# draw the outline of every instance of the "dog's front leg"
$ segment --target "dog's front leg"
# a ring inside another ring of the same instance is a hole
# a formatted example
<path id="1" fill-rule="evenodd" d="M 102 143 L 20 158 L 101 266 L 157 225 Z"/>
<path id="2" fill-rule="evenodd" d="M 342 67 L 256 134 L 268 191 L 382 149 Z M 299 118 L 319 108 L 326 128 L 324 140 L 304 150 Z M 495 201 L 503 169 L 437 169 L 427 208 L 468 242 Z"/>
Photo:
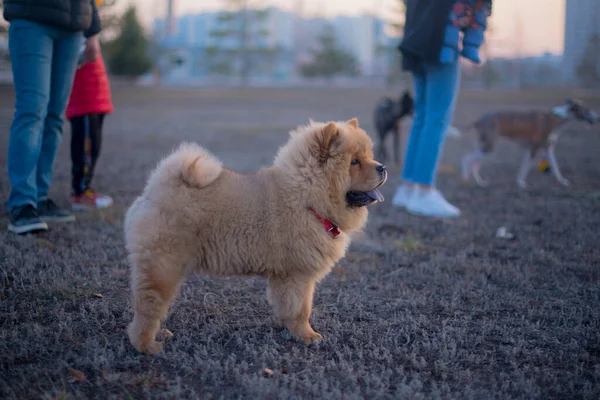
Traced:
<path id="1" fill-rule="evenodd" d="M 163 340 L 174 335 L 167 329 L 160 329 L 161 322 L 167 315 L 169 305 L 178 293 L 179 287 L 183 279 L 181 269 L 178 262 L 167 256 L 140 254 L 133 254 L 129 256 L 132 267 L 132 282 L 134 317 L 127 330 L 131 342 L 138 351 L 152 355 L 161 352 L 164 343 L 156 341 L 157 333 Z"/>
<path id="2" fill-rule="evenodd" d="M 483 153 L 479 150 L 477 150 L 472 153 L 466 155 L 462 158 L 461 162 L 462 176 L 464 181 L 469 181 L 470 177 L 473 176 L 478 186 L 482 187 L 486 187 L 490 184 L 481 177 L 480 173 L 481 163 L 483 159 Z"/>
<path id="3" fill-rule="evenodd" d="M 392 132 L 393 136 L 394 154 L 394 161 L 396 165 L 400 165 L 401 164 L 400 155 L 401 154 L 400 147 L 401 146 L 400 141 L 401 129 L 398 125 L 399 121 Z"/>
<path id="4" fill-rule="evenodd" d="M 565 178 L 562 175 L 559 169 L 557 161 L 555 156 L 554 149 L 554 145 L 550 145 L 548 149 L 548 157 L 550 165 L 550 168 L 553 174 L 559 183 L 565 186 L 569 186 L 570 182 Z"/>
<path id="5" fill-rule="evenodd" d="M 387 160 L 387 152 L 385 146 L 385 141 L 383 137 L 380 137 L 379 144 L 378 143 L 379 148 L 378 153 L 378 159 L 381 163 L 385 164 Z"/>
<path id="6" fill-rule="evenodd" d="M 529 172 L 533 164 L 531 150 L 527 149 L 525 152 L 517 177 L 517 182 L 520 188 L 526 188 L 526 179 Z"/>
<path id="7" fill-rule="evenodd" d="M 284 279 L 280 278 L 270 278 L 268 282 L 267 296 L 269 302 L 273 308 L 276 317 L 280 319 L 284 326 L 289 330 L 292 335 L 301 339 L 307 344 L 323 339 L 321 335 L 313 330 L 310 325 L 309 320 L 312 309 L 313 296 L 315 287 L 315 280 L 311 278 L 303 276 L 295 276 Z"/>

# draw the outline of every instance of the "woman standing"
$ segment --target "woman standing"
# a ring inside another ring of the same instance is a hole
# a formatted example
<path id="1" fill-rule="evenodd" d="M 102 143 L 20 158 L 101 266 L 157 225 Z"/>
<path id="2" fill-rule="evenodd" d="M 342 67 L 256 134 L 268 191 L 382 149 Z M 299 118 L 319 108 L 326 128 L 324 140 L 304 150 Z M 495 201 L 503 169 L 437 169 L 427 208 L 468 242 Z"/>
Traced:
<path id="1" fill-rule="evenodd" d="M 403 69 L 410 71 L 413 76 L 415 96 L 414 111 L 415 115 L 411 131 L 400 184 L 392 201 L 397 208 L 405 207 L 411 213 L 418 215 L 447 218 L 460 216 L 460 210 L 445 199 L 435 186 L 435 176 L 443 146 L 446 132 L 450 125 L 455 107 L 455 102 L 459 88 L 460 72 L 459 54 L 452 60 L 441 63 L 441 52 L 444 44 L 445 34 L 455 0 L 407 0 L 404 36 L 399 48 L 403 56 Z"/>
<path id="2" fill-rule="evenodd" d="M 11 125 L 8 152 L 8 174 L 11 187 L 8 204 L 10 216 L 8 231 L 19 234 L 48 230 L 47 221 L 66 222 L 74 220 L 74 216 L 56 205 L 48 196 L 52 178 L 52 169 L 62 136 L 63 115 L 72 85 L 82 40 L 85 36 L 85 59 L 91 61 L 95 59 L 100 49 L 97 36 L 101 28 L 94 0 L 3 0 L 3 16 L 9 23 L 9 44 L 16 100 L 14 117 Z"/>

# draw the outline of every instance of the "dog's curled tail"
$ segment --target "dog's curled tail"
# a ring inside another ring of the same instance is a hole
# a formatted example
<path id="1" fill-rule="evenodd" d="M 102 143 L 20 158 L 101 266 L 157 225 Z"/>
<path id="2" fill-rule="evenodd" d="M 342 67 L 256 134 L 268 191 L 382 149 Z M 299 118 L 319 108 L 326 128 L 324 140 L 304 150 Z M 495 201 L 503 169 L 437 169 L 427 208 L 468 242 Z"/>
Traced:
<path id="1" fill-rule="evenodd" d="M 200 188 L 206 187 L 215 181 L 222 171 L 222 162 L 204 148 L 195 143 L 187 142 L 183 142 L 175 153 L 180 160 L 181 179 L 189 185 Z"/>
<path id="2" fill-rule="evenodd" d="M 198 188 L 202 188 L 207 186 L 214 182 L 219 176 L 223 169 L 221 161 L 219 160 L 209 152 L 198 144 L 190 142 L 184 142 L 161 162 L 157 169 L 158 171 L 162 171 L 162 175 L 168 179 L 178 178 L 187 185 Z"/>

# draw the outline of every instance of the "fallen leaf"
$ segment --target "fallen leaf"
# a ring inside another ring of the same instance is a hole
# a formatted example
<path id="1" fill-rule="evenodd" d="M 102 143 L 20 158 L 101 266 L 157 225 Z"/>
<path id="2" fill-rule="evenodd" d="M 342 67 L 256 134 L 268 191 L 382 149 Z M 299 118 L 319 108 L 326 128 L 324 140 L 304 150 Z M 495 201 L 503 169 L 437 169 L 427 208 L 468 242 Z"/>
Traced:
<path id="1" fill-rule="evenodd" d="M 56 247 L 53 243 L 48 240 L 40 238 L 37 241 L 38 246 L 50 249 L 55 249 Z"/>
<path id="2" fill-rule="evenodd" d="M 102 375 L 105 380 L 110 382 L 114 382 L 118 381 L 121 377 L 121 373 L 110 373 L 106 371 L 103 371 Z"/>
<path id="3" fill-rule="evenodd" d="M 98 293 L 94 293 L 93 296 L 94 297 L 101 299 L 104 297 L 102 294 Z"/>
<path id="4" fill-rule="evenodd" d="M 344 273 L 344 269 L 341 267 L 337 267 L 333 269 L 333 272 L 339 275 L 342 275 Z"/>
<path id="5" fill-rule="evenodd" d="M 114 223 L 114 219 L 108 215 L 104 214 L 103 215 L 104 220 L 110 224 L 113 224 Z"/>
<path id="6" fill-rule="evenodd" d="M 67 367 L 71 375 L 70 382 L 71 383 L 80 382 L 85 380 L 85 376 L 83 372 L 79 370 L 75 369 L 71 367 Z"/>
<path id="7" fill-rule="evenodd" d="M 438 167 L 438 174 L 443 175 L 454 175 L 458 173 L 457 168 L 451 165 L 443 165 L 443 164 Z"/>
<path id="8" fill-rule="evenodd" d="M 271 375 L 273 375 L 273 370 L 269 368 L 264 368 L 264 373 L 270 376 Z"/>
<path id="9" fill-rule="evenodd" d="M 499 227 L 496 233 L 496 237 L 502 239 L 508 240 L 512 240 L 515 239 L 515 235 L 507 230 L 505 227 Z"/>
<path id="10" fill-rule="evenodd" d="M 423 244 L 416 239 L 412 237 L 408 236 L 403 240 L 399 240 L 394 242 L 394 247 L 401 250 L 409 252 L 414 251 L 420 250 L 424 247 Z"/>

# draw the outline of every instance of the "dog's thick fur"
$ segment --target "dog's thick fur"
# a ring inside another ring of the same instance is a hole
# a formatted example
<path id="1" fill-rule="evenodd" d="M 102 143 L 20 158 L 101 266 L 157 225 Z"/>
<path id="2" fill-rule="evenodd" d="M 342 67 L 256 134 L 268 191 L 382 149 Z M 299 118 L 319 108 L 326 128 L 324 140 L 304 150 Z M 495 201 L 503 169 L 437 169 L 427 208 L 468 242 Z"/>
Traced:
<path id="1" fill-rule="evenodd" d="M 385 168 L 373 159 L 371 140 L 354 119 L 346 122 L 311 123 L 292 132 L 289 142 L 280 149 L 273 166 L 248 175 L 241 175 L 222 167 L 222 163 L 197 144 L 184 144 L 160 162 L 150 177 L 141 196 L 136 199 L 128 211 L 125 220 L 125 237 L 131 271 L 134 317 L 128 329 L 129 339 L 138 351 L 153 354 L 162 350 L 162 342 L 155 341 L 160 325 L 184 278 L 197 271 L 218 276 L 233 275 L 258 275 L 268 279 L 268 299 L 278 320 L 294 335 L 309 343 L 322 338 L 309 324 L 315 286 L 344 255 L 350 241 L 349 234 L 362 228 L 367 219 L 367 208 L 348 204 L 347 194 L 368 192 L 383 184 L 387 176 Z M 342 235 L 335 239 L 310 209 L 339 226 Z"/>
<path id="2" fill-rule="evenodd" d="M 381 162 L 386 163 L 388 158 L 385 142 L 387 135 L 391 132 L 393 136 L 393 147 L 394 163 L 399 165 L 401 161 L 401 133 L 399 124 L 404 117 L 413 115 L 414 109 L 414 100 L 409 92 L 405 91 L 397 101 L 387 97 L 380 100 L 375 107 L 374 116 L 374 123 L 378 138 L 378 148 L 377 157 Z"/>
<path id="3" fill-rule="evenodd" d="M 560 128 L 569 121 L 573 120 L 586 122 L 591 125 L 598 121 L 598 115 L 581 101 L 574 99 L 566 99 L 564 104 L 547 111 L 506 111 L 490 113 L 485 115 L 473 123 L 468 129 L 474 132 L 477 150 L 464 156 L 462 160 L 462 171 L 463 179 L 468 180 L 472 175 L 479 186 L 487 186 L 488 182 L 481 178 L 479 171 L 483 157 L 493 151 L 494 143 L 501 137 L 518 143 L 525 147 L 525 154 L 517 176 L 517 182 L 520 187 L 526 187 L 526 178 L 532 166 L 536 157 L 547 157 L 551 171 L 559 183 L 569 186 L 569 181 L 563 177 L 559 169 L 554 152 L 559 136 Z"/>

